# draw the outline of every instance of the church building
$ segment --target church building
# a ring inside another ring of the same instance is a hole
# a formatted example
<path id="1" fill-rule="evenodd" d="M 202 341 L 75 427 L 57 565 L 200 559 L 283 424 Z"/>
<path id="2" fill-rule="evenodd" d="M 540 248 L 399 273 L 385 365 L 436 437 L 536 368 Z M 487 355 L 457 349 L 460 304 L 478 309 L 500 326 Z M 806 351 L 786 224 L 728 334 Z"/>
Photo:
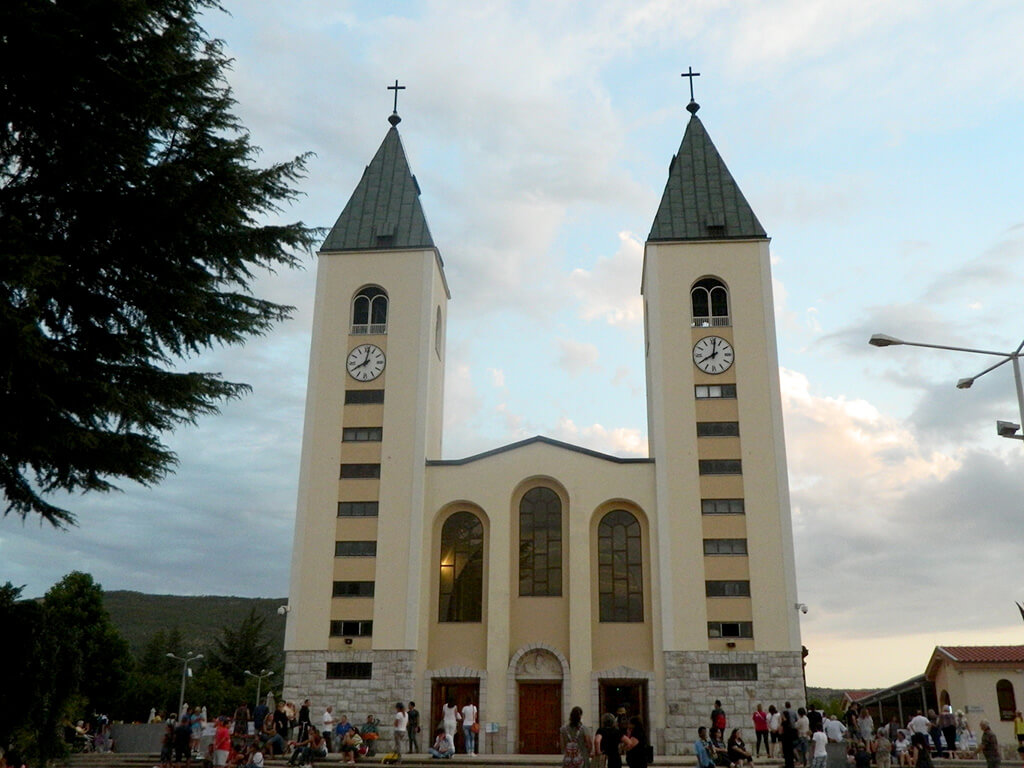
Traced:
<path id="1" fill-rule="evenodd" d="M 747 726 L 756 703 L 803 703 L 802 660 L 769 258 L 769 238 L 710 139 L 691 99 L 689 118 L 646 243 L 640 286 L 644 309 L 649 458 L 622 458 L 539 436 L 471 456 L 446 459 L 441 451 L 449 284 L 398 131 L 398 114 L 318 253 L 314 316 L 286 637 L 285 698 L 311 699 L 318 710 L 329 704 L 358 724 L 372 713 L 389 725 L 395 701 L 417 701 L 427 745 L 445 699 L 472 699 L 481 712 L 480 753 L 557 753 L 558 730 L 573 705 L 584 708 L 584 722 L 596 728 L 602 713 L 624 710 L 642 716 L 658 754 L 686 753 L 718 698 L 733 725 Z"/>

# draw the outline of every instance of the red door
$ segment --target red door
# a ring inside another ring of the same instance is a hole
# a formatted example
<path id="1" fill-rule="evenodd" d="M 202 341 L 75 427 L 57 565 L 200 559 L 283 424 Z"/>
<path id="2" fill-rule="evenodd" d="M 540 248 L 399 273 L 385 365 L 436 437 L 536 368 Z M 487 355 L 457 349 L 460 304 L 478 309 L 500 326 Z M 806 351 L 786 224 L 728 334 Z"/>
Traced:
<path id="1" fill-rule="evenodd" d="M 561 723 L 561 683 L 518 683 L 519 703 L 519 738 L 518 751 L 523 754 L 559 754 L 559 731 Z"/>

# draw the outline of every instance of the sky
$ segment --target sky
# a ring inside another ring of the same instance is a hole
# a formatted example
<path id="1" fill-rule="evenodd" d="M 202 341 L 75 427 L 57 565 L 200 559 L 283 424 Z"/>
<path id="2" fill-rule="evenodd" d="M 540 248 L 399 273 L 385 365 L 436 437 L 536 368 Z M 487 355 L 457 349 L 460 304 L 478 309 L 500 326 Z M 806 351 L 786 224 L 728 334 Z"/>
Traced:
<path id="1" fill-rule="evenodd" d="M 444 456 L 453 459 L 539 434 L 628 458 L 648 455 L 640 279 L 642 249 L 688 116 L 686 68 L 693 67 L 701 120 L 770 237 L 799 597 L 810 609 L 801 619 L 809 685 L 858 688 L 889 685 L 922 673 L 934 645 L 1022 643 L 1024 631 L 1014 600 L 1023 600 L 1024 442 L 997 437 L 993 421 L 1020 419 L 1009 365 L 961 391 L 953 385 L 991 362 L 981 355 L 866 344 L 873 332 L 947 345 L 1011 351 L 1024 339 L 1021 287 L 1024 283 L 1024 58 L 1024 5 L 1017 0 L 631 0 L 627 2 L 381 2 L 229 0 L 204 22 L 235 60 L 229 79 L 240 115 L 267 164 L 312 151 L 299 199 L 281 217 L 331 227 L 386 133 L 394 79 L 401 80 L 401 135 L 451 290 L 447 347 Z M 316 260 L 309 256 L 304 270 L 258 276 L 256 293 L 297 307 L 293 318 L 242 347 L 214 349 L 184 365 L 253 384 L 253 394 L 165 438 L 181 460 L 176 473 L 154 489 L 123 484 L 121 493 L 57 499 L 78 514 L 79 526 L 63 532 L 12 516 L 0 519 L 0 576 L 39 596 L 71 569 L 88 571 L 106 588 L 161 593 L 284 597 L 288 586 Z"/>

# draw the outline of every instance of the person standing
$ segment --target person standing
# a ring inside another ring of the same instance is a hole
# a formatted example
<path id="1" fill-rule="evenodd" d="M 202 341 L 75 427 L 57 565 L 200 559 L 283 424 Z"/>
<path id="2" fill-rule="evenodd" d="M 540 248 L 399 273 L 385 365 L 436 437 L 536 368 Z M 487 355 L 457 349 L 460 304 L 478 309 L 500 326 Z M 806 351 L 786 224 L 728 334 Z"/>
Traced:
<path id="1" fill-rule="evenodd" d="M 784 761 L 784 768 L 795 768 L 794 759 L 796 736 L 796 723 L 797 717 L 791 706 L 790 702 L 786 700 L 780 719 L 780 736 Z"/>
<path id="2" fill-rule="evenodd" d="M 770 735 L 770 739 L 774 749 L 774 745 L 779 744 L 781 740 L 781 732 L 782 718 L 781 714 L 777 709 L 774 704 L 770 704 L 768 711 L 768 724 Z"/>
<path id="3" fill-rule="evenodd" d="M 420 714 L 414 701 L 410 701 L 407 708 L 408 725 L 407 732 L 410 754 L 419 753 L 420 749 L 419 735 L 420 731 Z"/>
<path id="4" fill-rule="evenodd" d="M 619 748 L 622 732 L 618 727 L 616 717 L 611 713 L 605 713 L 601 719 L 601 725 L 596 732 L 594 740 L 594 753 L 603 760 L 604 765 L 597 768 L 621 768 L 622 764 Z"/>
<path id="5" fill-rule="evenodd" d="M 328 705 L 322 717 L 322 727 L 321 732 L 327 745 L 331 745 L 331 741 L 335 722 L 332 706 Z M 333 747 L 328 746 L 335 752 L 337 744 Z"/>
<path id="6" fill-rule="evenodd" d="M 629 718 L 626 732 L 622 737 L 622 742 L 626 749 L 626 764 L 631 768 L 647 768 L 648 762 L 649 743 L 642 720 L 637 714 Z"/>
<path id="7" fill-rule="evenodd" d="M 710 714 L 711 728 L 717 728 L 724 734 L 727 722 L 725 713 L 720 700 L 715 700 L 713 709 Z"/>
<path id="8" fill-rule="evenodd" d="M 986 761 L 987 768 L 999 768 L 1001 761 L 1001 756 L 997 738 L 991 728 L 988 720 L 981 720 L 979 725 L 982 731 L 980 749 Z"/>
<path id="9" fill-rule="evenodd" d="M 394 727 L 394 751 L 399 759 L 405 749 L 405 742 L 407 737 L 408 717 L 405 711 L 405 705 L 401 702 L 397 702 L 395 706 Z"/>
<path id="10" fill-rule="evenodd" d="M 461 711 L 461 715 L 464 735 L 465 752 L 469 755 L 476 755 L 476 739 L 479 729 L 477 722 L 478 716 L 478 709 L 473 703 L 471 698 L 467 697 L 464 705 Z"/>
<path id="11" fill-rule="evenodd" d="M 1014 721 L 1014 731 L 1018 744 L 1018 750 L 1022 747 L 1024 747 L 1024 718 L 1021 711 L 1016 711 Z M 953 720 L 955 734 L 955 726 L 956 720 L 955 716 L 952 716 L 952 711 L 951 707 L 947 706 L 944 711 L 948 710 Z"/>
<path id="12" fill-rule="evenodd" d="M 942 712 L 939 716 L 938 724 L 943 736 L 945 743 L 946 750 L 950 753 L 954 753 L 957 748 L 957 729 L 956 718 L 950 705 L 946 705 L 942 708 Z M 950 754 L 950 758 L 956 755 Z"/>
<path id="13" fill-rule="evenodd" d="M 298 727 L 297 741 L 308 741 L 310 738 L 309 734 L 310 726 L 310 701 L 308 698 L 303 701 L 298 713 L 297 721 Z"/>
<path id="14" fill-rule="evenodd" d="M 449 696 L 446 702 L 442 707 L 442 723 L 446 734 L 452 738 L 454 745 L 454 736 L 457 726 L 457 721 L 462 718 L 457 708 L 453 697 Z"/>
<path id="15" fill-rule="evenodd" d="M 828 756 L 827 750 L 828 738 L 822 729 L 820 728 L 813 731 L 811 739 L 812 747 L 812 759 L 811 768 L 826 768 Z"/>
<path id="16" fill-rule="evenodd" d="M 758 703 L 755 711 L 752 715 L 752 719 L 754 726 L 756 742 L 755 747 L 755 756 L 760 758 L 760 752 L 762 741 L 764 744 L 767 758 L 771 758 L 771 750 L 769 738 L 769 730 L 767 714 L 764 712 L 762 703 Z"/>
<path id="17" fill-rule="evenodd" d="M 571 709 L 569 722 L 560 728 L 560 748 L 563 755 L 562 768 L 588 768 L 593 745 L 589 732 L 582 724 L 582 710 L 578 705 Z"/>
<path id="18" fill-rule="evenodd" d="M 875 759 L 877 768 L 890 768 L 893 748 L 893 743 L 888 736 L 888 729 L 884 727 L 878 730 L 875 742 Z"/>
<path id="19" fill-rule="evenodd" d="M 214 739 L 213 766 L 227 766 L 231 747 L 231 734 L 227 725 L 227 718 L 218 716 Z"/>
<path id="20" fill-rule="evenodd" d="M 800 758 L 801 765 L 805 768 L 809 768 L 810 763 L 808 749 L 810 743 L 811 731 L 809 719 L 807 713 L 803 707 L 799 707 L 797 711 L 798 716 L 796 723 L 796 744 L 795 749 Z"/>

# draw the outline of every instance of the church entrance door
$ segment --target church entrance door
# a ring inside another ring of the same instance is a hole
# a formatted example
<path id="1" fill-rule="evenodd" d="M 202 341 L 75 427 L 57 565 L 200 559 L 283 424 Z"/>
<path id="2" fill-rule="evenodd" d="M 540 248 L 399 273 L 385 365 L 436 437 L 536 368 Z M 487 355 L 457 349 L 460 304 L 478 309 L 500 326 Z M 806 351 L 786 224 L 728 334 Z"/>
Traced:
<path id="1" fill-rule="evenodd" d="M 561 723 L 561 703 L 562 683 L 528 682 L 518 683 L 519 717 L 519 737 L 518 752 L 524 754 L 559 754 L 559 731 Z"/>
<path id="2" fill-rule="evenodd" d="M 479 679 L 434 679 L 432 687 L 430 718 L 426 723 L 421 723 L 421 746 L 433 746 L 435 732 L 442 720 L 442 706 L 451 698 L 460 712 L 468 697 L 479 709 Z M 460 720 L 456 728 L 456 732 L 454 737 L 456 752 L 460 754 L 465 754 L 464 736 Z"/>
<path id="3" fill-rule="evenodd" d="M 601 680 L 599 691 L 599 710 L 602 714 L 608 712 L 618 715 L 623 708 L 627 716 L 639 715 L 645 724 L 649 724 L 649 720 L 647 708 L 647 685 L 645 681 L 627 680 Z"/>

